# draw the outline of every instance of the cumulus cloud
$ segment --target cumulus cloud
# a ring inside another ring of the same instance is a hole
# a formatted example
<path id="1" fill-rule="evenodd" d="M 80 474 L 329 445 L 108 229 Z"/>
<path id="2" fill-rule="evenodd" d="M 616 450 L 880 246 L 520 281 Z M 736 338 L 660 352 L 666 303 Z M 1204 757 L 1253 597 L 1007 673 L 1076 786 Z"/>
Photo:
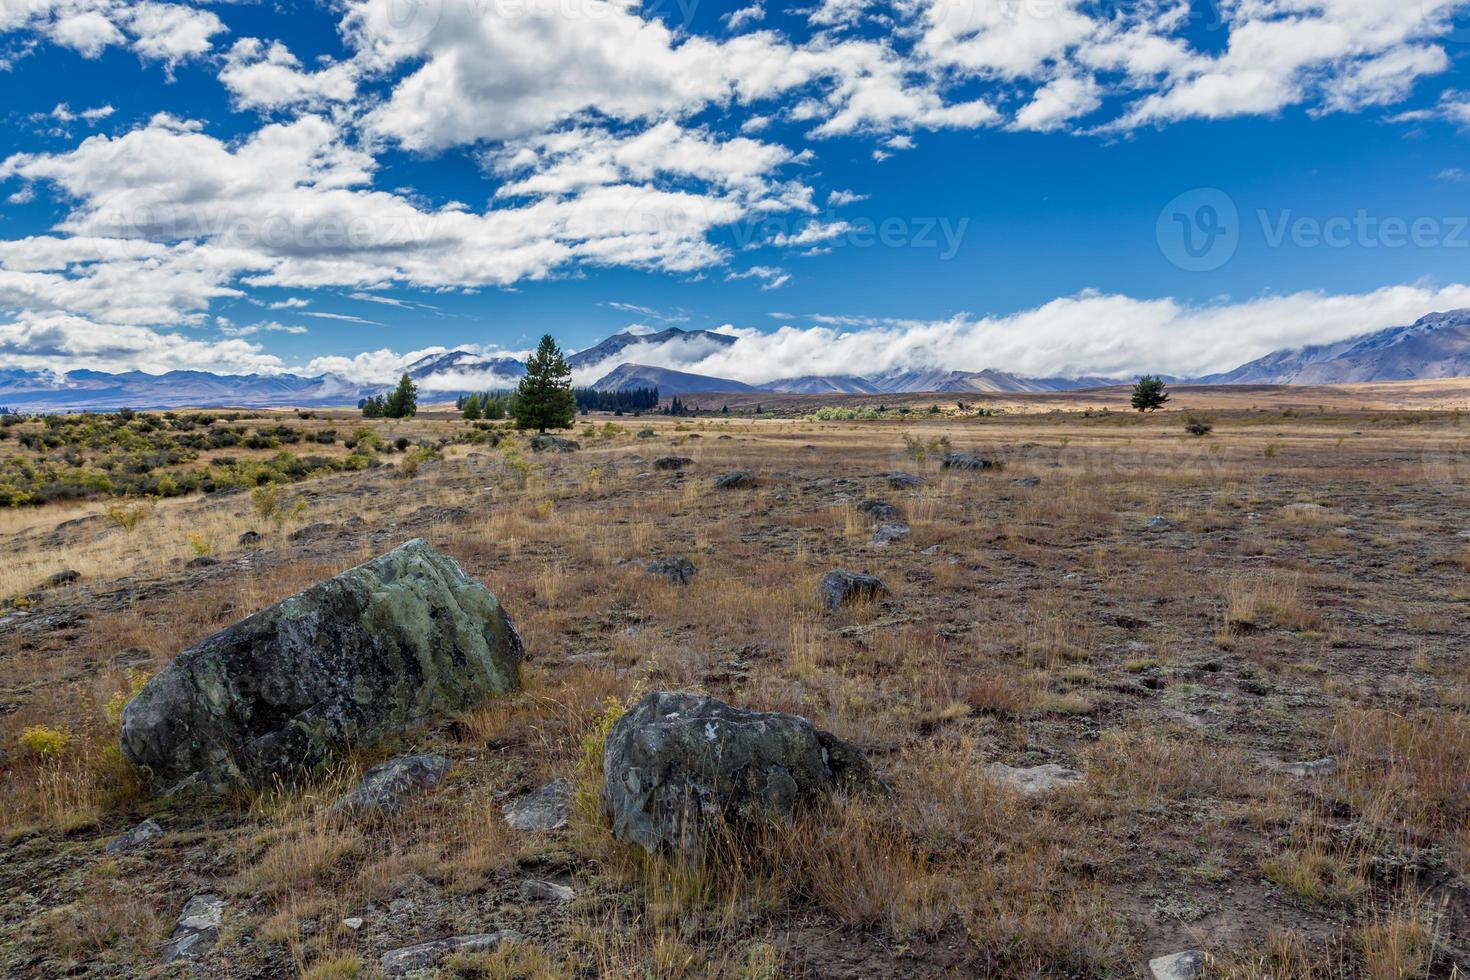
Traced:
<path id="1" fill-rule="evenodd" d="M 226 55 L 219 79 L 232 94 L 237 108 L 272 110 L 290 107 L 319 107 L 326 104 L 351 100 L 358 90 L 355 66 L 345 63 L 332 64 L 312 72 L 305 71 L 296 57 L 279 40 L 268 43 L 254 37 L 238 40 Z"/>
<path id="2" fill-rule="evenodd" d="M 106 323 L 63 314 L 45 314 L 23 311 L 12 320 L 0 323 L 0 355 L 8 366 L 35 371 L 51 371 L 61 373 L 82 368 L 113 372 L 139 370 L 154 374 L 177 370 L 196 370 L 227 374 L 280 374 L 287 369 L 279 357 L 265 353 L 260 345 L 236 337 L 212 342 L 139 325 Z"/>
<path id="3" fill-rule="evenodd" d="M 121 0 L 28 0 L 0 4 L 0 34 L 26 30 L 88 58 L 98 58 L 107 47 L 126 46 L 143 59 L 163 62 L 167 67 L 210 51 L 213 37 L 226 29 L 221 19 L 211 11 L 181 4 L 154 2 L 125 2 Z"/>

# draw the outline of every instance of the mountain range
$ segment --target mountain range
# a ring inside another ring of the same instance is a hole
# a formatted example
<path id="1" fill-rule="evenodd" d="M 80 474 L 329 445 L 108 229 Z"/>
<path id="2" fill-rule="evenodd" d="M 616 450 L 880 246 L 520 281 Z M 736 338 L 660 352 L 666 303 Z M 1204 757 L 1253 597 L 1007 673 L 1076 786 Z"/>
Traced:
<path id="1" fill-rule="evenodd" d="M 576 374 L 592 374 L 591 387 L 607 391 L 654 386 L 665 397 L 698 393 L 745 393 L 761 391 L 807 394 L 964 393 L 1051 392 L 1131 383 L 1131 377 L 1029 378 L 994 370 L 913 369 L 869 375 L 808 375 L 758 384 L 625 360 L 623 356 L 658 356 L 689 364 L 737 343 L 737 337 L 709 331 L 671 328 L 655 333 L 618 333 L 566 358 Z M 356 404 L 360 398 L 383 391 L 383 385 L 361 385 L 337 375 L 221 375 L 196 371 L 106 373 L 81 369 L 63 374 L 0 368 L 0 405 L 22 411 L 100 411 L 126 406 L 143 409 L 226 407 L 333 407 Z M 1470 377 L 1470 309 L 1430 314 L 1410 325 L 1383 329 L 1334 343 L 1278 350 L 1229 371 L 1189 380 L 1199 384 L 1321 384 Z M 524 363 L 514 358 L 487 356 L 461 349 L 424 357 L 406 367 L 428 401 L 446 401 L 467 392 L 509 388 L 527 371 Z"/>

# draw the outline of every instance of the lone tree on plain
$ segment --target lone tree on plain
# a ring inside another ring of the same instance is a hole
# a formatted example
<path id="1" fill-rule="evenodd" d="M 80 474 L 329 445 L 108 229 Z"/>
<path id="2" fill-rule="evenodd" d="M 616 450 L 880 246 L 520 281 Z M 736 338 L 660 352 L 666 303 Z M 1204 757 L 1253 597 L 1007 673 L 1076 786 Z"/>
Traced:
<path id="1" fill-rule="evenodd" d="M 536 351 L 527 361 L 527 374 L 519 381 L 514 400 L 514 411 L 517 427 L 521 429 L 536 429 L 543 433 L 549 428 L 565 429 L 572 427 L 577 408 L 571 382 L 571 370 L 551 335 L 543 335 Z"/>
<path id="2" fill-rule="evenodd" d="M 417 387 L 405 372 L 401 378 L 395 390 L 387 396 L 384 415 L 389 418 L 399 419 L 412 417 L 416 414 L 417 406 Z"/>
<path id="3" fill-rule="evenodd" d="M 1169 396 L 1165 391 L 1165 383 L 1161 378 L 1150 375 L 1144 375 L 1138 381 L 1134 387 L 1131 398 L 1131 406 L 1140 412 L 1156 410 L 1166 402 Z"/>

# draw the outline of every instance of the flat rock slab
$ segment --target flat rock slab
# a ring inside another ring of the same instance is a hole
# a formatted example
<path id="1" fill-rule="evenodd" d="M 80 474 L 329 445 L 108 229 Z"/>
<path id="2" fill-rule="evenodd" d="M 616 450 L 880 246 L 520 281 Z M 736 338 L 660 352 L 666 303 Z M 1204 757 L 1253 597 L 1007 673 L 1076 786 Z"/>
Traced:
<path id="1" fill-rule="evenodd" d="M 570 799 L 573 787 L 571 780 L 564 778 L 558 778 L 506 805 L 503 809 L 505 820 L 512 829 L 524 832 L 547 832 L 560 829 L 568 825 Z"/>
<path id="2" fill-rule="evenodd" d="M 1203 974 L 1205 962 L 1205 955 L 1200 950 L 1188 950 L 1161 956 L 1149 961 L 1149 967 L 1153 980 L 1198 980 Z"/>
<path id="3" fill-rule="evenodd" d="M 460 711 L 518 688 L 523 644 L 495 595 L 422 540 L 415 540 L 256 613 L 183 652 L 153 678 L 123 710 L 121 741 L 125 755 L 165 785 L 217 789 L 242 783 L 259 786 L 315 768 L 347 747 L 372 743 L 429 718 Z"/>
<path id="4" fill-rule="evenodd" d="M 519 890 L 520 899 L 532 901 L 549 901 L 559 903 L 571 902 L 575 895 L 574 890 L 570 887 L 547 881 L 535 879 L 530 879 L 523 882 Z"/>
<path id="5" fill-rule="evenodd" d="M 394 758 L 377 765 L 367 771 L 358 787 L 340 797 L 331 808 L 332 814 L 348 816 L 388 815 L 400 811 L 409 798 L 438 784 L 452 765 L 447 757 L 436 755 L 414 755 Z"/>
<path id="6" fill-rule="evenodd" d="M 145 846 L 157 838 L 163 835 L 164 831 L 158 823 L 148 818 L 121 836 L 108 843 L 105 847 L 106 853 L 119 853 Z"/>
<path id="7" fill-rule="evenodd" d="M 941 468 L 948 470 L 966 470 L 973 471 L 995 469 L 1001 468 L 999 462 L 972 453 L 960 452 L 948 452 L 941 457 Z"/>
<path id="8" fill-rule="evenodd" d="M 916 489 L 922 486 L 924 482 L 922 478 L 916 475 L 904 472 L 892 472 L 885 475 L 885 480 L 892 489 Z"/>
<path id="9" fill-rule="evenodd" d="M 747 471 L 734 471 L 722 475 L 716 478 L 713 483 L 713 488 L 720 490 L 753 488 L 758 482 L 754 473 Z"/>
<path id="10" fill-rule="evenodd" d="M 891 544 L 905 540 L 910 536 L 910 529 L 906 524 L 898 523 L 879 524 L 874 530 L 870 540 L 871 545 L 875 547 L 886 547 Z"/>
<path id="11" fill-rule="evenodd" d="M 999 763 L 991 763 L 984 767 L 985 776 L 1025 795 L 1030 795 L 1058 788 L 1082 783 L 1085 778 L 1079 771 L 1051 763 L 1030 767 L 1013 767 Z"/>
<path id="12" fill-rule="evenodd" d="M 503 943 L 522 939 L 521 933 L 507 929 L 490 933 L 456 936 L 422 943 L 389 951 L 383 954 L 380 960 L 380 969 L 389 976 L 399 976 L 412 971 L 434 967 L 449 955 L 456 952 L 484 952 L 493 950 Z"/>
<path id="13" fill-rule="evenodd" d="M 1283 773 L 1301 778 L 1312 778 L 1330 775 L 1336 771 L 1336 760 L 1332 757 L 1326 757 L 1317 760 L 1293 762 L 1272 760 L 1272 767 Z"/>
<path id="14" fill-rule="evenodd" d="M 226 903 L 223 899 L 210 893 L 191 897 L 182 910 L 162 958 L 163 963 L 196 959 L 217 941 Z"/>

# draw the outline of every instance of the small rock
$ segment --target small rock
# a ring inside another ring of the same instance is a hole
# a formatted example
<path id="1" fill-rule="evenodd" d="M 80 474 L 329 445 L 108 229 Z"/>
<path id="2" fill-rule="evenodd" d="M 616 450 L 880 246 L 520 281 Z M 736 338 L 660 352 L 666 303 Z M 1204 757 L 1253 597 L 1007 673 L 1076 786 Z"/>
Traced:
<path id="1" fill-rule="evenodd" d="M 757 481 L 755 475 L 748 471 L 739 470 L 727 473 L 716 478 L 713 484 L 714 488 L 719 490 L 751 488 L 755 486 Z"/>
<path id="2" fill-rule="evenodd" d="M 440 782 L 450 767 L 450 760 L 443 756 L 427 754 L 401 757 L 388 760 L 369 769 L 358 787 L 340 797 L 332 806 L 331 812 L 338 815 L 361 816 L 377 813 L 392 814 L 400 810 L 408 798 L 414 794 L 431 788 Z"/>
<path id="3" fill-rule="evenodd" d="M 216 566 L 221 563 L 219 558 L 208 555 L 202 555 L 194 558 L 187 563 L 186 567 L 192 569 L 198 569 Z"/>
<path id="4" fill-rule="evenodd" d="M 1015 485 L 1023 487 L 1032 488 L 1040 485 L 1041 481 L 1040 477 L 1036 476 L 1027 476 L 1014 481 Z"/>
<path id="5" fill-rule="evenodd" d="M 565 827 L 569 819 L 569 803 L 573 786 L 569 779 L 558 778 L 506 805 L 503 810 L 506 822 L 514 830 L 526 832 L 547 832 Z"/>
<path id="6" fill-rule="evenodd" d="M 636 433 L 636 437 L 641 439 L 652 438 L 656 437 L 656 432 L 651 428 L 644 428 Z"/>
<path id="7" fill-rule="evenodd" d="M 492 950 L 504 942 L 518 940 L 522 937 L 515 931 L 507 929 L 485 934 L 464 935 L 445 938 L 389 951 L 383 954 L 380 960 L 380 969 L 389 976 L 398 976 L 412 971 L 430 968 L 437 965 L 450 954 L 458 951 L 481 952 Z"/>
<path id="8" fill-rule="evenodd" d="M 534 452 L 552 451 L 562 453 L 572 452 L 581 449 L 580 444 L 573 440 L 547 434 L 539 434 L 531 437 L 529 441 L 530 447 Z"/>
<path id="9" fill-rule="evenodd" d="M 693 578 L 697 571 L 694 565 L 686 558 L 682 556 L 666 557 L 649 562 L 645 569 L 646 574 L 663 578 L 675 585 L 686 585 Z"/>
<path id="10" fill-rule="evenodd" d="M 871 575 L 857 574 L 841 569 L 836 569 L 826 574 L 822 579 L 819 586 L 819 593 L 822 604 L 827 610 L 835 610 L 848 603 L 875 600 L 889 591 L 882 581 Z"/>
<path id="11" fill-rule="evenodd" d="M 1032 767 L 1019 768 L 997 763 L 991 763 L 984 767 L 984 774 L 996 782 L 1002 783 L 1026 796 L 1054 789 L 1083 782 L 1085 777 L 1076 770 L 1050 763 Z"/>
<path id="12" fill-rule="evenodd" d="M 870 543 L 876 547 L 887 547 L 889 544 L 907 539 L 910 534 L 910 528 L 906 525 L 901 523 L 879 524 L 873 531 Z"/>
<path id="13" fill-rule="evenodd" d="M 1000 469 L 1000 464 L 996 461 L 971 453 L 959 452 L 948 452 L 941 457 L 941 468 L 957 470 L 977 470 Z"/>
<path id="14" fill-rule="evenodd" d="M 1155 533 L 1164 532 L 1173 530 L 1174 526 L 1167 518 L 1161 515 L 1156 515 L 1147 519 L 1146 526 L 1147 531 Z"/>
<path id="15" fill-rule="evenodd" d="M 81 577 L 80 573 L 71 569 L 64 569 L 53 574 L 46 579 L 45 586 L 48 588 L 55 588 L 60 587 L 78 582 Z"/>
<path id="16" fill-rule="evenodd" d="M 364 923 L 364 919 L 360 917 L 347 917 L 342 920 L 342 925 L 351 930 L 356 931 L 360 929 Z"/>
<path id="17" fill-rule="evenodd" d="M 859 512 L 880 521 L 887 521 L 897 518 L 899 514 L 897 507 L 885 501 L 869 498 L 861 501 L 856 508 Z"/>
<path id="18" fill-rule="evenodd" d="M 263 535 L 256 531 L 252 530 L 247 530 L 238 537 L 238 544 L 242 546 L 247 546 L 257 544 L 263 540 Z"/>
<path id="19" fill-rule="evenodd" d="M 146 845 L 164 833 L 160 825 L 151 819 L 146 819 L 123 835 L 108 843 L 105 847 L 106 853 L 119 853 Z"/>
<path id="20" fill-rule="evenodd" d="M 530 879 L 523 882 L 519 890 L 520 899 L 527 900 L 551 901 L 561 903 L 569 902 L 573 899 L 575 894 L 572 888 L 552 882 L 534 879 Z"/>
<path id="21" fill-rule="evenodd" d="M 194 959 L 214 944 L 218 937 L 225 903 L 223 899 L 211 894 L 202 894 L 190 898 L 182 910 L 162 958 L 163 963 Z"/>
<path id="22" fill-rule="evenodd" d="M 690 457 L 672 456 L 662 456 L 654 459 L 653 466 L 655 470 L 672 471 L 681 470 L 693 464 L 694 460 Z"/>
<path id="23" fill-rule="evenodd" d="M 916 489 L 922 486 L 924 482 L 922 478 L 916 475 L 904 472 L 893 472 L 884 475 L 889 487 L 896 489 Z"/>
<path id="24" fill-rule="evenodd" d="M 323 522 L 317 522 L 302 527 L 286 536 L 290 542 L 296 542 L 320 540 L 334 534 L 336 529 L 334 524 Z"/>
<path id="25" fill-rule="evenodd" d="M 1153 980 L 1197 980 L 1202 976 L 1205 961 L 1204 954 L 1198 950 L 1188 950 L 1158 957 L 1148 961 Z"/>

